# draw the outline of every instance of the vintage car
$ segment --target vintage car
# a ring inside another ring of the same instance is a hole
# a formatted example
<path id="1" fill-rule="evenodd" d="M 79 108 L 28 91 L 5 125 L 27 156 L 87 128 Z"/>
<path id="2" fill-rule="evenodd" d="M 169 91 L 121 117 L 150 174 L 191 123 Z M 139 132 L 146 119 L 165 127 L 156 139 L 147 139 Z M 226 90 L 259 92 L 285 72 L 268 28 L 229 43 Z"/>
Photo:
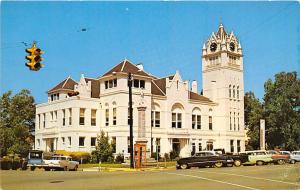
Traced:
<path id="1" fill-rule="evenodd" d="M 280 151 L 280 152 L 273 150 L 268 150 L 267 152 L 266 150 L 267 154 L 271 155 L 272 160 L 273 158 L 273 163 L 281 165 L 287 163 L 291 162 L 290 161 L 290 153 L 289 153 L 286 151 Z"/>
<path id="2" fill-rule="evenodd" d="M 68 156 L 54 155 L 56 156 L 52 156 L 50 160 L 44 160 L 45 166 L 44 164 L 44 168 L 47 172 L 48 171 L 52 169 L 57 170 L 62 170 L 67 171 L 72 170 L 77 171 L 79 164 L 80 163 L 76 161 L 72 161 L 72 157 Z"/>
<path id="3" fill-rule="evenodd" d="M 248 162 L 248 156 L 249 155 L 240 153 L 236 153 L 224 152 L 226 151 L 222 148 L 218 149 L 214 149 L 214 151 L 220 154 L 226 155 L 227 156 L 233 159 L 234 161 L 234 165 L 237 167 L 241 166 L 243 163 Z"/>
<path id="4" fill-rule="evenodd" d="M 260 166 L 266 164 L 273 162 L 272 155 L 268 154 L 267 153 L 265 150 L 255 150 L 253 151 L 245 151 L 244 155 L 245 154 L 248 155 L 248 162 L 245 162 L 244 165 L 255 165 L 255 164 Z"/>
<path id="5" fill-rule="evenodd" d="M 296 162 L 300 162 L 300 151 L 293 151 L 290 156 L 291 156 L 291 160 L 290 163 L 295 164 Z"/>
<path id="6" fill-rule="evenodd" d="M 43 151 L 39 150 L 32 150 L 29 152 L 28 159 L 27 167 L 31 169 L 29 170 L 35 170 L 35 168 L 43 168 L 45 164 L 44 165 L 43 155 Z"/>
<path id="7" fill-rule="evenodd" d="M 196 153 L 191 157 L 182 158 L 177 161 L 176 166 L 177 169 L 188 169 L 192 167 L 207 167 L 205 166 L 212 167 L 217 167 L 219 168 L 223 166 L 232 165 L 233 163 L 233 159 L 225 155 L 220 155 L 213 151 L 202 151 L 197 153 Z"/>

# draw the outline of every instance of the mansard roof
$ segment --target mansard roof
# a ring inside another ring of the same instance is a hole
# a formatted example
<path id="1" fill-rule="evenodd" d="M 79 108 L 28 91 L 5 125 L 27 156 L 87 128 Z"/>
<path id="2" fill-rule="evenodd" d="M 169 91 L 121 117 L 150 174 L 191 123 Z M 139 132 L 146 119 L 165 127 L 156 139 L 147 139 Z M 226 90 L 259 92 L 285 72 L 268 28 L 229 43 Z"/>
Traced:
<path id="1" fill-rule="evenodd" d="M 116 73 L 121 72 L 126 73 L 130 73 L 135 75 L 139 75 L 148 77 L 155 78 L 155 77 L 141 70 L 135 65 L 133 64 L 129 61 L 125 59 L 125 60 L 120 63 L 114 67 L 102 76 L 102 77 L 110 75 L 114 73 L 114 72 Z"/>
<path id="2" fill-rule="evenodd" d="M 50 93 L 60 90 L 74 90 L 74 85 L 78 83 L 76 82 L 69 76 L 53 88 L 48 91 L 48 93 Z"/>

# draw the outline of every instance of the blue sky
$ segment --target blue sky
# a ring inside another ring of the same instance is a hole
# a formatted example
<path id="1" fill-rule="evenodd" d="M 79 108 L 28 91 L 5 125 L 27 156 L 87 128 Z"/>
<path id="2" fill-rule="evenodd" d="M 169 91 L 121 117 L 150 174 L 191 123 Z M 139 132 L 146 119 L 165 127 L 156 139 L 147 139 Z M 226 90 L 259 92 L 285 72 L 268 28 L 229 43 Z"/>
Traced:
<path id="1" fill-rule="evenodd" d="M 15 93 L 24 88 L 30 89 L 38 103 L 45 102 L 47 98 L 46 91 L 68 76 L 78 81 L 81 73 L 88 77 L 98 77 L 125 58 L 135 63 L 143 63 L 146 71 L 161 77 L 174 73 L 178 69 L 185 80 L 198 80 L 198 89 L 202 89 L 201 58 L 201 48 L 212 32 L 217 31 L 220 19 L 228 32 L 233 31 L 240 39 L 244 54 L 244 71 L 245 91 L 253 91 L 257 97 L 262 98 L 264 93 L 264 82 L 279 72 L 300 71 L 300 4 L 296 2 L 1 2 L 1 94 L 11 89 Z M 46 53 L 43 55 L 45 67 L 37 72 L 29 71 L 25 64 L 25 46 L 20 42 L 32 43 L 33 39 L 37 41 L 40 48 Z M 86 31 L 79 30 L 86 27 Z"/>

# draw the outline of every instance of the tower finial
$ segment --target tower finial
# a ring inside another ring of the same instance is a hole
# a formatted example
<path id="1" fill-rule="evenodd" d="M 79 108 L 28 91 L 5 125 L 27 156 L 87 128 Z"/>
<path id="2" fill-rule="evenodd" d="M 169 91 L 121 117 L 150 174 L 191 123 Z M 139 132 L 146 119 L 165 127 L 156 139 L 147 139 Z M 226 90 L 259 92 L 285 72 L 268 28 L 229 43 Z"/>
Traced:
<path id="1" fill-rule="evenodd" d="M 220 23 L 219 27 L 223 27 L 222 20 L 221 16 L 219 20 L 221 21 L 219 21 Z"/>

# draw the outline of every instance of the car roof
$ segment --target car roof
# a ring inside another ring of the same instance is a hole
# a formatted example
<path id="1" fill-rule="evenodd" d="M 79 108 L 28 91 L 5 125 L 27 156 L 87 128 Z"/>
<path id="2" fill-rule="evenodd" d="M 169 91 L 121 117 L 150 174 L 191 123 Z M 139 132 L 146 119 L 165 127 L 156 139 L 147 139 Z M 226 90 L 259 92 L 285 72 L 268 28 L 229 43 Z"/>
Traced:
<path id="1" fill-rule="evenodd" d="M 252 151 L 245 151 L 245 153 L 249 153 L 258 152 L 266 152 L 266 150 L 254 150 Z"/>

